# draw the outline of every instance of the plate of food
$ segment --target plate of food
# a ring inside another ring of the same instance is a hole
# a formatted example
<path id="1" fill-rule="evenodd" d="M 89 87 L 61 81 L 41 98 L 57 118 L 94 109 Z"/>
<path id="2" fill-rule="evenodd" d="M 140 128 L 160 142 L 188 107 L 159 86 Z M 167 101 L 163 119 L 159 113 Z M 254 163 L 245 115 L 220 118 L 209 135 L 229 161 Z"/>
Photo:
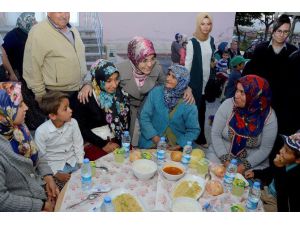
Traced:
<path id="1" fill-rule="evenodd" d="M 108 193 L 108 196 L 110 196 L 112 200 L 116 212 L 141 212 L 146 211 L 145 208 L 141 202 L 136 195 L 125 189 L 121 188 L 119 189 L 115 189 Z"/>
<path id="2" fill-rule="evenodd" d="M 193 175 L 187 175 L 181 179 L 177 182 L 175 184 L 173 187 L 171 194 L 172 198 L 174 199 L 180 197 L 187 197 L 192 198 L 198 200 L 196 199 L 200 198 L 204 191 L 205 187 L 205 180 L 201 177 Z"/>

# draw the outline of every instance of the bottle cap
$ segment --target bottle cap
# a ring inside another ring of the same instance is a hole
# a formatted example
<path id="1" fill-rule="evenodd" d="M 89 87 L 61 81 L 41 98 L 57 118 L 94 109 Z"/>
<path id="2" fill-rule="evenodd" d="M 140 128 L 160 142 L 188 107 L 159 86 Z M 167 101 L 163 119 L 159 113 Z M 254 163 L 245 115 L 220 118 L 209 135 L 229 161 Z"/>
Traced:
<path id="1" fill-rule="evenodd" d="M 124 135 L 129 135 L 129 131 L 124 131 Z"/>
<path id="2" fill-rule="evenodd" d="M 104 198 L 104 202 L 107 203 L 111 203 L 111 197 L 109 196 L 105 196 Z"/>
<path id="3" fill-rule="evenodd" d="M 160 140 L 161 141 L 165 141 L 165 137 L 161 137 Z"/>
<path id="4" fill-rule="evenodd" d="M 232 159 L 231 162 L 232 164 L 237 165 L 237 160 L 236 159 Z"/>
<path id="5" fill-rule="evenodd" d="M 260 188 L 260 182 L 256 181 L 255 181 L 253 185 L 253 187 L 258 188 Z"/>
<path id="6" fill-rule="evenodd" d="M 90 162 L 88 158 L 85 158 L 83 161 L 83 163 L 89 163 Z"/>
<path id="7" fill-rule="evenodd" d="M 187 145 L 192 146 L 192 142 L 191 141 L 187 141 Z"/>

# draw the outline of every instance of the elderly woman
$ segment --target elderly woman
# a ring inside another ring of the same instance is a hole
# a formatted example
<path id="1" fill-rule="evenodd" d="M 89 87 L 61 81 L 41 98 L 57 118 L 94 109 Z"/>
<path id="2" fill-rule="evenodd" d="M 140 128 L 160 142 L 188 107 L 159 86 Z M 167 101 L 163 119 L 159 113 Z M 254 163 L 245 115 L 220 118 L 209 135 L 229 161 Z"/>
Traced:
<path id="1" fill-rule="evenodd" d="M 207 158 L 214 162 L 227 165 L 232 158 L 238 159 L 238 172 L 242 173 L 249 168 L 262 169 L 269 166 L 268 156 L 272 149 L 277 133 L 277 119 L 274 111 L 271 107 L 271 92 L 268 82 L 264 79 L 255 75 L 248 75 L 239 79 L 236 86 L 237 89 L 234 97 L 228 99 L 222 103 L 214 117 L 213 125 L 211 133 L 212 139 L 212 144 L 209 148 L 207 154 Z"/>
<path id="2" fill-rule="evenodd" d="M 200 133 L 197 109 L 196 105 L 186 104 L 183 100 L 183 95 L 189 83 L 189 73 L 187 69 L 180 65 L 174 65 L 169 68 L 169 72 L 165 84 L 154 88 L 149 94 L 141 111 L 140 119 L 141 133 L 139 141 L 139 147 L 144 148 L 151 148 L 155 147 L 159 141 L 161 136 L 166 136 L 168 143 L 172 150 L 179 150 L 187 144 L 187 141 L 194 141 Z"/>
<path id="3" fill-rule="evenodd" d="M 208 147 L 204 132 L 206 104 L 205 99 L 205 88 L 209 79 L 213 74 L 213 69 L 215 65 L 215 62 L 211 63 L 212 56 L 215 51 L 214 38 L 209 35 L 212 29 L 212 17 L 207 13 L 199 13 L 196 19 L 196 30 L 192 39 L 188 42 L 186 51 L 186 55 L 185 66 L 190 72 L 191 77 L 189 86 L 191 87 L 193 95 L 195 99 L 198 111 L 199 124 L 202 131 L 196 141 L 197 144 L 203 145 L 203 147 Z"/>
<path id="4" fill-rule="evenodd" d="M 25 116 L 28 109 L 27 105 L 23 101 L 21 93 L 21 87 L 20 83 L 5 82 L 7 83 L 0 83 L 0 170 L 0 211 L 53 211 L 56 199 L 59 193 L 52 176 L 52 171 L 46 162 L 39 160 L 39 153 L 27 127 L 24 123 Z"/>
<path id="5" fill-rule="evenodd" d="M 93 77 L 92 79 L 93 95 L 89 97 L 88 103 L 84 104 L 77 101 L 74 110 L 74 116 L 77 120 L 84 140 L 92 145 L 85 148 L 85 156 L 91 160 L 95 160 L 104 155 L 111 152 L 120 146 L 122 132 L 129 129 L 129 109 L 128 94 L 123 91 L 119 86 L 119 70 L 110 62 L 99 58 L 91 68 L 90 73 Z"/>
<path id="6" fill-rule="evenodd" d="M 132 145 L 136 147 L 138 143 L 139 131 L 139 124 L 137 119 L 139 111 L 141 105 L 148 93 L 154 86 L 158 85 L 163 84 L 165 80 L 165 76 L 163 72 L 162 68 L 159 63 L 156 59 L 156 53 L 152 42 L 144 37 L 135 37 L 128 43 L 128 59 L 116 65 L 120 74 L 119 81 L 120 79 L 120 85 L 128 94 L 130 106 L 130 134 L 132 137 Z M 79 99 L 84 102 L 89 93 L 90 94 L 90 85 L 85 85 L 79 94 Z M 193 97 L 189 88 L 185 91 L 184 100 L 190 103 L 194 101 Z M 91 78 L 86 77 L 86 81 Z"/>

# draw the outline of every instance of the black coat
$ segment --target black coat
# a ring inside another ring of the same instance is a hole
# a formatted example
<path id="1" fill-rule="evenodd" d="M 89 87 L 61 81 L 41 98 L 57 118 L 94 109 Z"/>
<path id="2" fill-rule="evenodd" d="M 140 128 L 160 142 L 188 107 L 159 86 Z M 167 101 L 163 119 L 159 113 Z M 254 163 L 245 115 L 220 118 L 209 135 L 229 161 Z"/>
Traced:
<path id="1" fill-rule="evenodd" d="M 300 212 L 300 182 L 299 183 L 300 177 L 300 166 L 299 164 L 287 172 L 286 171 L 285 167 L 281 168 L 275 167 L 269 167 L 263 170 L 254 170 L 255 178 L 260 178 L 263 182 L 270 183 L 273 178 L 275 182 L 275 187 L 277 194 L 277 207 L 279 212 Z"/>
<path id="2" fill-rule="evenodd" d="M 246 64 L 245 68 L 243 72 L 244 75 L 251 74 L 255 74 L 260 76 L 264 78 L 269 82 L 272 93 L 272 106 L 276 113 L 278 121 L 278 133 L 289 135 L 295 133 L 299 127 L 295 130 L 295 121 L 291 119 L 293 114 L 291 113 L 299 108 L 297 102 L 299 99 L 299 97 L 297 101 L 291 101 L 287 98 L 291 95 L 290 91 L 296 81 L 294 76 L 289 75 L 289 57 L 295 50 L 296 52 L 296 47 L 287 43 L 285 48 L 283 48 L 279 54 L 275 54 L 273 50 L 272 46 L 268 46 L 270 42 L 264 42 L 256 46 L 252 60 Z M 298 120 L 299 116 L 292 119 Z M 299 124 L 299 121 L 296 123 Z"/>

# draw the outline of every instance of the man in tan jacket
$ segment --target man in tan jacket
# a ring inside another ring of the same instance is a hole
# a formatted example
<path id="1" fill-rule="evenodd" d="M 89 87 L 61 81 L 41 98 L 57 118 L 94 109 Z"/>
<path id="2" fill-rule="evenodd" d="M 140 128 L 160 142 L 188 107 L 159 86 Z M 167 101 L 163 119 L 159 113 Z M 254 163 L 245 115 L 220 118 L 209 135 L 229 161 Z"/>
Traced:
<path id="1" fill-rule="evenodd" d="M 49 90 L 62 91 L 69 94 L 71 99 L 75 97 L 80 87 L 81 81 L 87 73 L 85 55 L 85 47 L 76 28 L 69 25 L 70 13 L 68 12 L 47 12 L 48 18 L 33 27 L 29 33 L 25 48 L 23 66 L 23 76 L 28 86 L 33 92 L 37 101 L 40 102 L 43 95 Z"/>

